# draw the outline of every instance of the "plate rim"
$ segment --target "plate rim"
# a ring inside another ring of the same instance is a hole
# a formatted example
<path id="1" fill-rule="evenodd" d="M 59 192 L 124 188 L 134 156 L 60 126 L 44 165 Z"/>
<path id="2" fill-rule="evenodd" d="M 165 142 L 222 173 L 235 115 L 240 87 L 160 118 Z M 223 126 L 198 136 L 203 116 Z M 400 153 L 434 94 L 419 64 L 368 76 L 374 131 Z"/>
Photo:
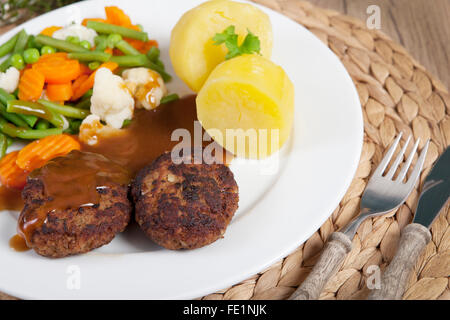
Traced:
<path id="1" fill-rule="evenodd" d="M 357 149 L 358 156 L 354 157 L 353 161 L 350 166 L 352 174 L 347 176 L 339 193 L 335 195 L 334 199 L 330 203 L 329 207 L 332 207 L 318 225 L 319 228 L 331 215 L 333 211 L 342 199 L 354 178 L 360 158 L 363 145 L 364 127 L 361 104 L 357 92 L 355 85 L 340 59 L 325 45 L 306 28 L 289 17 L 269 8 L 250 1 L 237 1 L 242 2 L 246 2 L 280 17 L 291 21 L 308 33 L 313 36 L 318 43 L 331 54 L 339 67 L 344 70 L 344 75 L 350 83 L 353 90 L 355 103 L 359 107 L 358 111 L 360 120 L 359 123 L 359 139 Z M 248 270 L 245 274 L 241 274 L 231 279 L 229 277 L 226 282 L 228 285 L 219 284 L 215 285 L 215 290 L 219 290 L 231 284 L 236 284 L 250 276 L 251 276 L 270 266 L 276 261 L 287 256 L 295 250 L 300 245 L 310 238 L 313 233 L 317 231 L 317 227 L 313 227 L 311 233 L 303 234 L 297 242 L 292 244 L 289 248 L 283 248 L 277 258 L 272 259 L 263 266 L 259 265 L 252 270 Z M 91 5 L 96 3 L 100 4 L 106 2 L 103 0 L 89 0 L 63 7 L 32 19 L 8 31 L 0 36 L 1 39 L 7 39 L 8 37 L 24 27 L 24 25 L 38 18 L 46 18 L 70 7 L 76 7 L 82 5 Z M 200 297 L 215 291 L 205 290 L 199 290 L 194 294 L 184 295 L 173 295 L 172 299 Z M 9 290 L 0 289 L 4 292 L 14 296 L 29 299 L 35 299 L 37 296 L 28 296 L 22 292 L 15 292 L 15 290 Z M 141 254 L 139 253 L 130 253 L 129 255 Z M 113 4 L 121 1 L 111 1 Z"/>

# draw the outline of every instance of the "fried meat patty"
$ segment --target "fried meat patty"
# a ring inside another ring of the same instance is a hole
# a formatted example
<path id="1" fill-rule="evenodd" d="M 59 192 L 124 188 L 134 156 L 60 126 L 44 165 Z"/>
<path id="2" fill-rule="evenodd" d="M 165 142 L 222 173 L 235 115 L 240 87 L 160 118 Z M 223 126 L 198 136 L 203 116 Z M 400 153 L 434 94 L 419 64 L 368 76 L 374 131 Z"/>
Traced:
<path id="1" fill-rule="evenodd" d="M 168 249 L 193 249 L 207 245 L 222 237 L 238 206 L 238 187 L 234 179 L 233 174 L 227 166 L 220 164 L 174 164 L 171 159 L 171 152 L 162 155 L 139 172 L 132 185 L 132 195 L 135 202 L 135 219 L 148 237 L 158 244 Z"/>
<path id="2" fill-rule="evenodd" d="M 128 198 L 128 186 L 111 183 L 107 188 L 98 188 L 99 198 L 99 203 L 92 206 L 84 206 L 77 208 L 69 208 L 65 210 L 55 210 L 48 212 L 42 211 L 50 199 L 45 196 L 44 183 L 39 179 L 29 179 L 22 193 L 24 201 L 24 207 L 19 218 L 19 222 L 25 217 L 27 221 L 31 221 L 40 215 L 45 215 L 45 222 L 32 231 L 29 237 L 28 245 L 42 256 L 57 258 L 87 252 L 104 245 L 110 242 L 116 234 L 123 231 L 130 221 L 132 210 L 132 206 Z"/>

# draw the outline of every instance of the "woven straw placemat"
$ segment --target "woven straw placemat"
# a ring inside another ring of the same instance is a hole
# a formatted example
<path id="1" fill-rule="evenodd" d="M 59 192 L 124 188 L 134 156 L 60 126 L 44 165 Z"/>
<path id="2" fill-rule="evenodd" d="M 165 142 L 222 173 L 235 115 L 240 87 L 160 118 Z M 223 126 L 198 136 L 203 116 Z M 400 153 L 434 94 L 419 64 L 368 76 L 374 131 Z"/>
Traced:
<path id="1" fill-rule="evenodd" d="M 420 149 L 429 137 L 431 141 L 421 180 L 426 176 L 435 160 L 450 143 L 450 96 L 444 85 L 432 76 L 399 45 L 378 30 L 368 30 L 362 21 L 297 0 L 255 0 L 282 13 L 306 27 L 327 45 L 341 60 L 352 77 L 358 91 L 363 111 L 365 129 L 364 144 L 358 169 L 348 191 L 338 207 L 318 231 L 294 252 L 266 270 L 238 284 L 207 296 L 202 299 L 283 299 L 288 297 L 310 272 L 330 234 L 348 223 L 358 212 L 360 198 L 371 173 L 398 132 L 403 131 L 406 138 L 410 134 L 416 139 L 421 138 Z M 364 299 L 370 290 L 366 288 L 367 268 L 372 265 L 379 265 L 383 271 L 395 253 L 401 230 L 411 221 L 420 190 L 419 186 L 398 210 L 387 215 L 365 221 L 358 230 L 353 242 L 353 248 L 338 272 L 328 283 L 319 299 Z M 432 239 L 419 259 L 411 276 L 404 299 L 450 299 L 450 211 L 447 205 L 431 227 Z M 0 293 L 0 299 L 9 297 Z"/>
<path id="2" fill-rule="evenodd" d="M 444 85 L 432 76 L 400 46 L 379 30 L 368 30 L 362 21 L 333 11 L 319 8 L 300 0 L 253 0 L 284 14 L 307 28 L 321 40 L 340 58 L 356 85 L 363 110 L 365 132 L 363 149 L 358 169 L 351 185 L 339 206 L 317 232 L 294 252 L 266 270 L 232 287 L 207 296 L 202 299 L 286 299 L 310 272 L 330 234 L 348 223 L 358 212 L 360 199 L 370 175 L 382 157 L 383 153 L 400 131 L 404 132 L 402 145 L 409 134 L 421 139 L 419 149 L 423 147 L 425 141 L 430 138 L 431 142 L 421 178 L 425 178 L 433 163 L 450 143 L 450 96 Z M 420 189 L 419 185 L 402 207 L 390 214 L 365 221 L 358 230 L 353 242 L 353 248 L 336 275 L 328 283 L 319 299 L 365 299 L 369 291 L 366 285 L 368 265 L 379 265 L 382 271 L 395 254 L 401 231 L 412 219 Z M 403 299 L 450 299 L 449 281 L 450 269 L 450 211 L 448 205 L 432 225 L 432 240 L 423 252 L 411 276 Z"/>

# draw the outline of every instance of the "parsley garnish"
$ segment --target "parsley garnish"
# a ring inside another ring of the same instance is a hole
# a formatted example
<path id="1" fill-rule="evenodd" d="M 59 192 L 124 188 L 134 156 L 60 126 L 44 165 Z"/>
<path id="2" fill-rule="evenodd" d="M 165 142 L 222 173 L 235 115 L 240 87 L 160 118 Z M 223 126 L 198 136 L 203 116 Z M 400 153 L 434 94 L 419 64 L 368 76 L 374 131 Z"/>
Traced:
<path id="1" fill-rule="evenodd" d="M 232 58 L 243 54 L 260 53 L 260 42 L 259 38 L 252 33 L 247 29 L 248 33 L 245 38 L 241 45 L 238 45 L 238 36 L 235 32 L 235 26 L 231 25 L 225 29 L 222 33 L 217 33 L 213 38 L 214 44 L 217 45 L 224 43 L 229 51 L 225 57 L 227 60 Z"/>

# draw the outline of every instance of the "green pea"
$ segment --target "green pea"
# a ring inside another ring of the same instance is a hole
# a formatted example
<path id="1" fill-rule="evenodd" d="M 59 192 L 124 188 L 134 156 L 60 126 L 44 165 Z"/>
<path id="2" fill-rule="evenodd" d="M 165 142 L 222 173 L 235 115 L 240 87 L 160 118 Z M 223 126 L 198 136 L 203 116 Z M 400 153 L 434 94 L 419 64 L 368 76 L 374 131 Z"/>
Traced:
<path id="1" fill-rule="evenodd" d="M 78 44 L 86 49 L 90 50 L 91 49 L 91 45 L 89 41 L 85 40 L 82 41 Z"/>
<path id="2" fill-rule="evenodd" d="M 25 64 L 24 60 L 21 54 L 15 53 L 17 54 L 12 55 L 10 59 L 10 64 L 17 69 L 20 70 L 24 68 Z"/>
<path id="3" fill-rule="evenodd" d="M 50 46 L 43 46 L 41 49 L 41 55 L 49 54 L 57 52 L 56 51 L 56 49 Z"/>
<path id="4" fill-rule="evenodd" d="M 28 48 L 30 49 L 26 49 L 23 53 L 23 57 L 25 61 L 27 64 L 31 64 L 34 63 L 38 61 L 40 56 L 39 51 L 35 48 Z"/>
<path id="5" fill-rule="evenodd" d="M 67 36 L 65 40 L 71 43 L 75 44 L 79 44 L 80 42 L 80 40 L 78 36 Z"/>
<path id="6" fill-rule="evenodd" d="M 114 48 L 115 44 L 120 41 L 122 40 L 122 36 L 118 34 L 111 34 L 107 37 L 107 41 L 108 47 L 113 48 Z"/>
<path id="7" fill-rule="evenodd" d="M 94 70 L 96 70 L 100 65 L 101 64 L 97 61 L 93 61 L 95 62 L 90 62 L 88 65 L 89 69 Z"/>

